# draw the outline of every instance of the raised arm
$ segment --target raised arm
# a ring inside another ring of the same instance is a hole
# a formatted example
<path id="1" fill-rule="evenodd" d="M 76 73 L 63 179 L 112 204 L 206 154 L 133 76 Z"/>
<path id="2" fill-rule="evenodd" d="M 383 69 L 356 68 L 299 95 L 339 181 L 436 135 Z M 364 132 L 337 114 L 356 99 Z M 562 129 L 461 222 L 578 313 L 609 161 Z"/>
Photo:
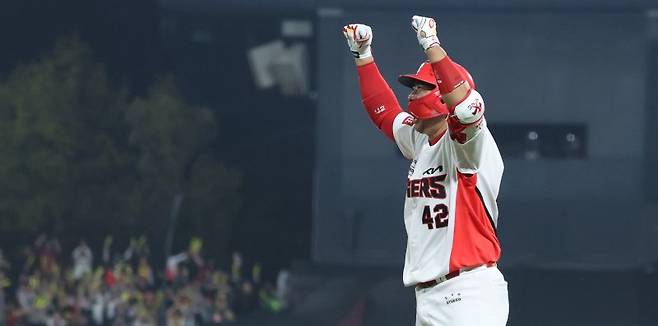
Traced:
<path id="1" fill-rule="evenodd" d="M 468 94 L 471 88 L 465 77 L 461 72 L 457 65 L 452 61 L 440 44 L 437 34 L 437 28 L 435 20 L 432 18 L 420 16 L 412 16 L 412 27 L 416 32 L 419 43 L 425 52 L 428 60 L 431 63 L 436 76 L 440 92 L 444 100 L 449 107 L 453 107 L 464 99 Z"/>
<path id="2" fill-rule="evenodd" d="M 483 162 L 489 158 L 499 160 L 498 150 L 492 137 L 486 126 L 484 115 L 485 107 L 483 98 L 474 87 L 474 83 L 471 76 L 464 68 L 453 62 L 444 49 L 440 44 L 437 34 L 437 26 L 434 19 L 421 16 L 412 16 L 412 26 L 416 33 L 418 41 L 431 64 L 436 77 L 439 90 L 449 109 L 448 127 L 456 152 L 458 166 L 462 172 L 474 173 L 479 170 Z"/>
<path id="3" fill-rule="evenodd" d="M 351 24 L 343 27 L 343 33 L 346 39 L 351 52 L 354 56 L 359 78 L 360 91 L 362 102 L 367 113 L 371 120 L 379 130 L 380 129 L 390 140 L 395 141 L 393 134 L 393 124 L 397 115 L 402 111 L 396 97 L 389 86 L 380 73 L 371 52 L 371 45 L 373 37 L 372 29 L 368 26 L 363 24 Z"/>
<path id="4" fill-rule="evenodd" d="M 448 121 L 452 139 L 463 144 L 476 137 L 481 131 L 485 106 L 482 97 L 474 88 L 474 83 L 471 76 L 464 68 L 452 61 L 440 44 L 437 34 L 437 25 L 433 18 L 418 16 L 412 16 L 412 27 L 416 32 L 417 39 L 431 64 L 436 77 L 439 90 L 448 107 L 450 114 Z"/>

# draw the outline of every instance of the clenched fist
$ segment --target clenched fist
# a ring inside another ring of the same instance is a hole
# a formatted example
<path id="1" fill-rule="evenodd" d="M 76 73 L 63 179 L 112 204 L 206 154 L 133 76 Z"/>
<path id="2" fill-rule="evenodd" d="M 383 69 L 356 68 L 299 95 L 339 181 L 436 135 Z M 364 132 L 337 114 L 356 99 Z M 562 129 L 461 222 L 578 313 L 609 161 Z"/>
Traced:
<path id="1" fill-rule="evenodd" d="M 411 23 L 412 27 L 416 32 L 418 41 L 422 48 L 426 50 L 431 47 L 441 45 L 437 35 L 437 28 L 435 20 L 433 18 L 421 16 L 413 15 Z"/>
<path id="2" fill-rule="evenodd" d="M 370 47 L 372 42 L 373 36 L 372 30 L 370 26 L 362 24 L 350 24 L 343 27 L 343 33 L 347 41 L 349 47 L 351 51 L 355 58 L 360 59 L 367 58 L 372 56 Z"/>

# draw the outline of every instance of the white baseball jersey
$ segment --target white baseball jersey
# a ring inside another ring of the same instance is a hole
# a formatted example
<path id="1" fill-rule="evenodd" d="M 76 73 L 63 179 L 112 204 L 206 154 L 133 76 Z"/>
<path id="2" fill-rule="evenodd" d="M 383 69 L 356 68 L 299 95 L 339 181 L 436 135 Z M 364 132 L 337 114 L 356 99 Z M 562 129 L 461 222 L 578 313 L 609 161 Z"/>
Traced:
<path id="1" fill-rule="evenodd" d="M 438 278 L 456 270 L 498 261 L 500 254 L 500 247 L 496 234 L 498 211 L 496 201 L 503 171 L 503 162 L 496 144 L 486 125 L 483 100 L 477 91 L 471 90 L 467 97 L 455 107 L 454 119 L 449 131 L 432 145 L 426 135 L 416 131 L 413 126 L 413 118 L 406 112 L 399 113 L 393 123 L 393 132 L 396 143 L 405 157 L 411 160 L 405 197 L 404 220 L 408 237 L 403 278 L 406 287 Z"/>

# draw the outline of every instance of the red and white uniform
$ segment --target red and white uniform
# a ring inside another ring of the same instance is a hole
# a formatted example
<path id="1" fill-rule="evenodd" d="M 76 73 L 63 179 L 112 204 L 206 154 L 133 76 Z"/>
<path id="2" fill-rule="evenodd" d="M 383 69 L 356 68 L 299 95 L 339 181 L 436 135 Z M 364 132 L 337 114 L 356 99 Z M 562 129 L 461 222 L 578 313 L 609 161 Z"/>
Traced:
<path id="1" fill-rule="evenodd" d="M 500 256 L 500 246 L 496 236 L 496 228 L 498 213 L 496 202 L 503 171 L 503 162 L 496 144 L 486 125 L 484 115 L 484 102 L 477 90 L 471 89 L 466 97 L 454 107 L 453 114 L 448 120 L 448 134 L 441 135 L 439 139 L 430 140 L 427 136 L 414 129 L 412 116 L 401 109 L 392 91 L 381 75 L 375 62 L 358 68 L 363 103 L 372 120 L 383 133 L 396 142 L 403 155 L 411 161 L 408 177 L 404 212 L 405 224 L 408 237 L 403 278 L 404 285 L 409 286 L 435 279 L 461 269 L 496 262 Z"/>
<path id="2" fill-rule="evenodd" d="M 416 326 L 450 325 L 457 326 L 501 326 L 506 324 L 509 310 L 506 281 L 496 266 L 501 250 L 496 234 L 498 214 L 496 201 L 503 172 L 503 161 L 484 117 L 485 106 L 482 97 L 475 89 L 475 83 L 467 70 L 452 61 L 440 47 L 434 18 L 414 15 L 411 22 L 419 43 L 430 60 L 422 64 L 416 74 L 402 75 L 397 79 L 404 85 L 413 89 L 409 99 L 409 113 L 402 111 L 396 98 L 371 58 L 372 28 L 363 24 L 351 24 L 343 27 L 343 34 L 356 61 L 362 102 L 371 120 L 382 133 L 397 144 L 403 155 L 411 161 L 405 195 L 404 220 L 408 237 L 403 278 L 405 286 L 415 286 L 417 306 Z M 435 136 L 437 129 L 446 127 L 444 120 L 447 115 L 447 132 Z M 447 108 L 442 96 L 447 96 L 451 106 Z M 432 134 L 433 140 L 418 130 Z"/>
<path id="3" fill-rule="evenodd" d="M 412 118 L 407 112 L 399 112 L 395 119 L 392 128 L 395 141 L 404 156 L 411 160 L 405 196 L 404 217 L 408 236 L 403 281 L 408 286 L 435 279 L 457 270 L 497 262 L 500 256 L 500 246 L 496 236 L 496 226 L 498 214 L 496 200 L 503 171 L 503 162 L 496 144 L 487 127 L 483 116 L 471 126 L 472 132 L 462 144 L 456 135 L 443 134 L 438 140 L 430 141 L 427 136 L 416 131 L 409 122 Z M 472 89 L 469 95 L 454 109 L 476 105 L 483 106 L 481 95 Z"/>
<path id="4" fill-rule="evenodd" d="M 509 310 L 507 283 L 495 264 L 500 257 L 500 245 L 496 236 L 498 217 L 497 196 L 503 172 L 503 161 L 484 117 L 484 101 L 476 89 L 471 89 L 466 97 L 452 109 L 448 121 L 448 131 L 434 140 L 414 129 L 414 117 L 401 109 L 392 91 L 374 63 L 358 67 L 361 96 L 367 112 L 373 122 L 387 137 L 395 142 L 402 153 L 410 162 L 404 206 L 404 222 L 407 233 L 407 251 L 405 257 L 403 280 L 405 286 L 416 286 L 416 326 L 435 325 L 506 325 Z"/>
<path id="5" fill-rule="evenodd" d="M 503 161 L 484 117 L 484 101 L 476 89 L 471 89 L 466 97 L 452 109 L 448 122 L 448 131 L 434 140 L 414 129 L 414 118 L 402 110 L 388 85 L 381 76 L 375 62 L 358 68 L 363 103 L 371 119 L 384 134 L 396 143 L 403 155 L 411 161 L 405 194 L 404 221 L 408 237 L 403 278 L 405 286 L 416 286 L 417 310 L 416 325 L 505 325 L 508 313 L 507 282 L 494 264 L 500 259 L 501 249 L 496 234 L 498 211 L 496 201 L 503 172 Z M 421 285 L 436 281 L 427 287 Z"/>

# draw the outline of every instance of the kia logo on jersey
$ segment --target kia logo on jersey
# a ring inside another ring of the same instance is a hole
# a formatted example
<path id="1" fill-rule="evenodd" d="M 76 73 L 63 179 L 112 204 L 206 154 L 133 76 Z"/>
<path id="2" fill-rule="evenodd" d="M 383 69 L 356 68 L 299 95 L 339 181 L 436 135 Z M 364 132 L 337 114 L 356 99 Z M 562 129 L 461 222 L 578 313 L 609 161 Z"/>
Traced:
<path id="1" fill-rule="evenodd" d="M 423 175 L 429 175 L 433 174 L 437 172 L 442 172 L 443 170 L 443 166 L 441 165 L 437 166 L 439 167 L 433 168 L 428 168 L 425 172 L 424 170 Z"/>

